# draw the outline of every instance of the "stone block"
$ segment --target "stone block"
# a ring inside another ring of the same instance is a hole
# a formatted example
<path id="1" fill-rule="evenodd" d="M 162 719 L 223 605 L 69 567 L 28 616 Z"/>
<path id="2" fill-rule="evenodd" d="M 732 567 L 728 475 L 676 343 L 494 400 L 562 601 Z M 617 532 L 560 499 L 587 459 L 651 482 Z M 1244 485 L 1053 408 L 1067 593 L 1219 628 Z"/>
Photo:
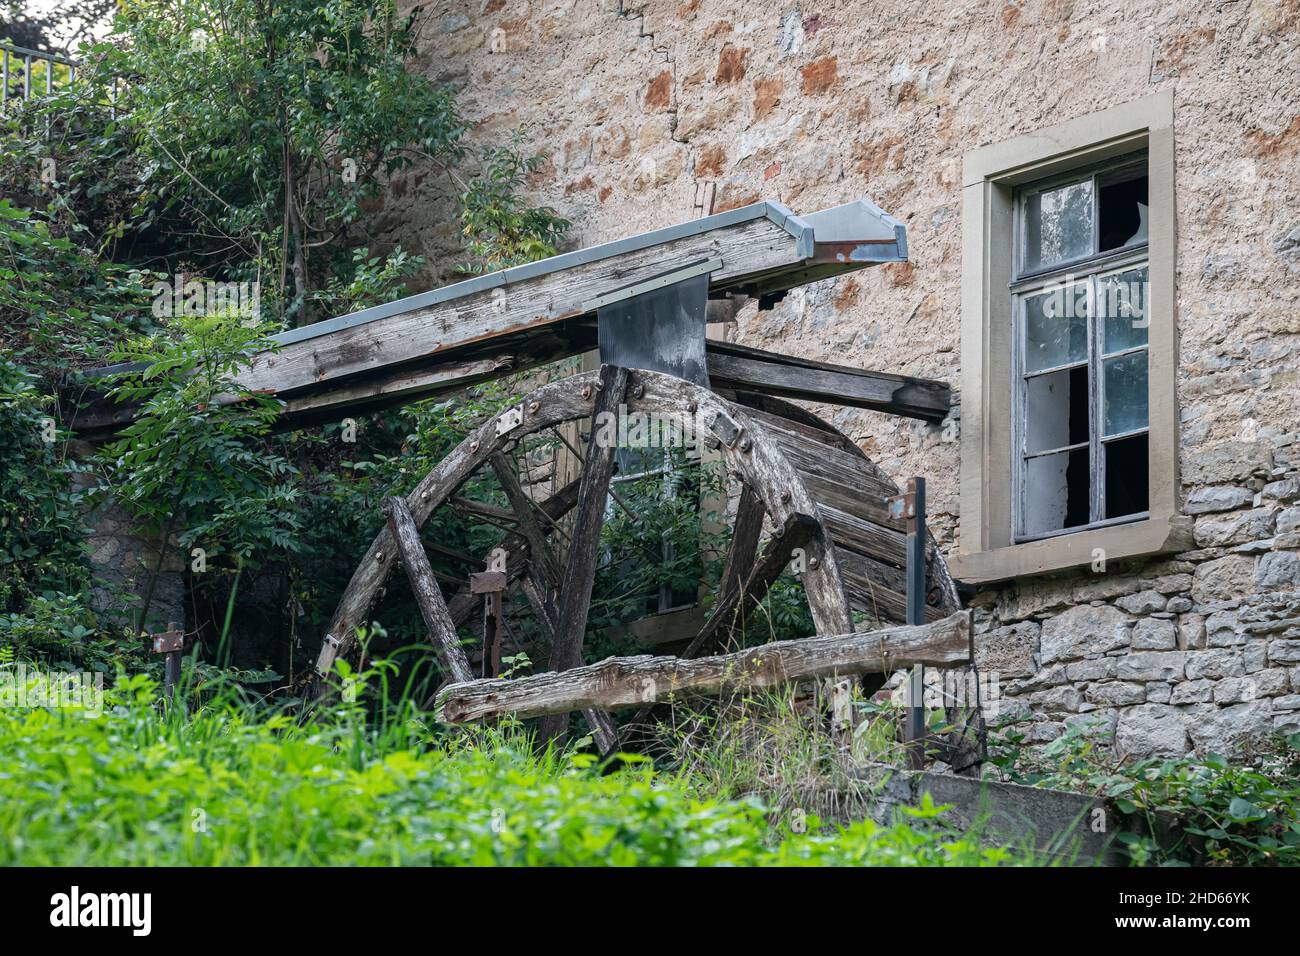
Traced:
<path id="1" fill-rule="evenodd" d="M 1101 654 L 1128 646 L 1130 618 L 1112 606 L 1088 606 L 1074 607 L 1044 622 L 1042 626 L 1040 641 L 1040 659 L 1042 663 L 1079 659 L 1091 654 Z"/>

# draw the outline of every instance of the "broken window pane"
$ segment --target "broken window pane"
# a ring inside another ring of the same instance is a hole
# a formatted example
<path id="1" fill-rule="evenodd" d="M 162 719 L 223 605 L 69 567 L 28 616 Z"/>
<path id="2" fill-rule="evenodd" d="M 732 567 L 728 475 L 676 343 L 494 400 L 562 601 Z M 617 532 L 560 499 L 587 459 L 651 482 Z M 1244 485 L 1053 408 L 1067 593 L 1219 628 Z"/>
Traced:
<path id="1" fill-rule="evenodd" d="M 1033 271 L 1091 254 L 1093 250 L 1093 226 L 1094 222 L 1092 180 L 1083 181 L 1032 194 L 1026 197 L 1024 215 L 1025 247 L 1024 270 Z"/>
<path id="2" fill-rule="evenodd" d="M 1025 344 L 1025 371 L 1030 372 L 1086 360 L 1088 356 L 1087 288 L 1085 283 L 1073 283 L 1052 288 L 1042 293 L 1028 296 L 1024 299 L 1026 329 Z"/>
<path id="3" fill-rule="evenodd" d="M 1026 383 L 1027 399 L 1026 453 L 1035 453 L 1089 441 L 1088 369 L 1086 365 L 1029 378 Z"/>
<path id="4" fill-rule="evenodd" d="M 1146 175 L 1134 176 L 1130 173 L 1123 173 L 1109 182 L 1104 178 L 1099 181 L 1098 220 L 1099 252 L 1146 242 L 1148 226 L 1148 179 Z"/>
<path id="5" fill-rule="evenodd" d="M 1149 319 L 1147 311 L 1148 269 L 1144 266 L 1102 278 L 1098 281 L 1097 302 L 1099 313 L 1104 319 L 1104 352 L 1108 354 L 1147 344 Z"/>
<path id="6" fill-rule="evenodd" d="M 1145 427 L 1148 423 L 1147 351 L 1143 350 L 1118 358 L 1104 360 L 1103 366 L 1104 424 L 1103 436 L 1110 436 Z"/>
<path id="7" fill-rule="evenodd" d="M 1148 434 L 1144 433 L 1104 444 L 1105 464 L 1105 518 L 1114 518 L 1147 511 L 1149 507 L 1148 496 L 1149 483 L 1148 462 Z"/>
<path id="8" fill-rule="evenodd" d="M 1028 459 L 1025 464 L 1025 534 L 1036 535 L 1088 524 L 1091 504 L 1089 450 L 1084 448 Z"/>

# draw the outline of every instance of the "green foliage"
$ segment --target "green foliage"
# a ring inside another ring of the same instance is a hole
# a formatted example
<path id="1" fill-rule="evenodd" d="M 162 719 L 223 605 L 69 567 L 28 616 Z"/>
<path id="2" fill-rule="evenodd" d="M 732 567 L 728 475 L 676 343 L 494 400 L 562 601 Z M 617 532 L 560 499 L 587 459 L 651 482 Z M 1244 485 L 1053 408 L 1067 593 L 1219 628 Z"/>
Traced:
<path id="1" fill-rule="evenodd" d="M 264 305 L 279 318 L 307 319 L 314 308 L 333 312 L 350 304 L 331 300 L 331 290 L 360 297 L 374 289 L 348 289 L 354 266 L 353 229 L 390 180 L 418 161 L 443 169 L 462 155 L 463 126 L 450 93 L 404 65 L 415 53 L 414 17 L 401 17 L 393 0 L 291 0 L 269 4 L 255 0 L 143 0 L 121 6 L 111 39 L 82 47 L 77 80 L 10 113 L 0 125 L 0 191 L 42 205 L 67 234 L 79 233 L 101 253 L 147 259 L 170 274 L 187 272 L 262 283 Z M 402 272 L 412 265 L 399 248 L 387 267 Z"/>
<path id="2" fill-rule="evenodd" d="M 424 257 L 409 255 L 399 248 L 386 257 L 372 256 L 366 247 L 354 250 L 350 269 L 341 271 L 329 277 L 323 289 L 312 296 L 315 300 L 327 306 L 334 314 L 347 314 L 403 297 L 407 292 L 404 280 L 416 272 L 424 262 Z"/>
<path id="3" fill-rule="evenodd" d="M 533 755 L 530 742 L 516 731 L 487 732 L 437 744 L 419 714 L 402 704 L 385 720 L 366 719 L 359 705 L 345 705 L 303 723 L 284 711 L 263 717 L 221 695 L 189 717 L 155 707 L 157 688 L 145 678 L 121 678 L 98 718 L 67 710 L 0 708 L 0 865 L 317 865 L 321 864 L 626 865 L 994 865 L 1023 861 L 1022 856 L 988 848 L 943 824 L 941 809 L 928 805 L 891 828 L 864 822 L 842 830 L 788 835 L 774 846 L 763 807 L 757 802 L 698 799 L 677 780 L 636 762 L 610 773 L 590 756 L 575 753 Z M 378 686 L 361 680 L 363 695 Z"/>
<path id="4" fill-rule="evenodd" d="M 1141 823 L 1136 832 L 1119 835 L 1134 864 L 1300 865 L 1300 733 L 1278 738 L 1255 752 L 1250 760 L 1231 762 L 1217 754 L 1186 758 L 1132 760 L 1116 756 L 1102 737 L 1085 726 L 1074 726 L 1039 750 L 1024 749 L 1022 736 L 1013 729 L 1003 730 L 995 747 L 996 761 L 1013 781 L 1079 791 L 1106 797 L 1120 813 Z"/>
<path id="5" fill-rule="evenodd" d="M 49 384 L 69 369 L 101 361 L 105 352 L 118 344 L 125 333 L 146 328 L 149 272 L 102 261 L 95 252 L 60 234 L 62 228 L 47 214 L 14 206 L 8 198 L 0 199 L 0 339 L 9 360 L 38 367 Z"/>
<path id="6" fill-rule="evenodd" d="M 532 207 L 519 197 L 530 176 L 546 163 L 545 155 L 524 156 L 521 149 L 523 127 L 514 131 L 510 144 L 484 149 L 480 156 L 480 173 L 468 183 L 461 197 L 461 227 L 469 251 L 476 261 L 462 267 L 465 272 L 476 273 L 494 271 L 552 256 L 570 223 L 549 207 Z"/>
<path id="7" fill-rule="evenodd" d="M 0 435 L 4 435 L 5 453 L 0 463 L 0 611 L 20 612 L 32 598 L 50 592 L 80 593 L 90 582 L 81 538 L 83 527 L 78 510 L 82 496 L 72 488 L 76 467 L 64 458 L 62 442 L 67 436 L 56 431 L 51 398 L 40 393 L 34 376 L 9 360 L 0 360 Z"/>
<path id="8" fill-rule="evenodd" d="M 180 338 L 156 337 L 138 348 L 117 353 L 113 358 L 138 365 L 118 375 L 111 394 L 117 401 L 140 404 L 138 414 L 100 454 L 108 488 L 115 500 L 155 534 L 169 535 L 179 515 L 185 518 L 178 539 L 185 549 L 199 542 L 210 558 L 227 552 L 241 561 L 259 557 L 264 551 L 293 550 L 299 525 L 295 505 L 298 493 L 289 481 L 295 471 L 287 461 L 259 446 L 257 440 L 268 434 L 278 404 L 266 396 L 237 390 L 233 378 L 252 356 L 272 345 L 261 327 L 229 314 L 179 318 Z"/>

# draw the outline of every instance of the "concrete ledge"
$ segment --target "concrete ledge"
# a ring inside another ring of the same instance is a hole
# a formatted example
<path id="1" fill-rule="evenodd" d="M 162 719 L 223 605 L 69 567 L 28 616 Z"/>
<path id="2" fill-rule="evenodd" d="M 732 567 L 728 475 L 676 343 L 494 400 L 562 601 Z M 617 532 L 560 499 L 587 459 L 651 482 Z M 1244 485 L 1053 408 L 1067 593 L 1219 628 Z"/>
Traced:
<path id="1" fill-rule="evenodd" d="M 1026 845 L 1058 861 L 1080 865 L 1114 865 L 1123 861 L 1113 847 L 1118 818 L 1107 811 L 1104 800 L 1070 792 L 930 772 L 903 770 L 879 764 L 867 764 L 854 774 L 873 795 L 867 800 L 869 816 L 885 824 L 899 806 L 917 806 L 927 792 L 935 803 L 952 806 L 946 817 L 959 828 L 979 827 L 983 838 L 990 842 Z M 1094 822 L 1103 822 L 1107 832 L 1094 832 Z"/>

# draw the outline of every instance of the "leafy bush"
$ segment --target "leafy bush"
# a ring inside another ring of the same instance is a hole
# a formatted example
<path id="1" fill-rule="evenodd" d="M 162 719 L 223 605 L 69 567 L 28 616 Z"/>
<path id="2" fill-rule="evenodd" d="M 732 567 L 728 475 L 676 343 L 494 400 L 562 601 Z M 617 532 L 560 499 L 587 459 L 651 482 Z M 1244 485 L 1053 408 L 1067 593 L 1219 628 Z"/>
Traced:
<path id="1" fill-rule="evenodd" d="M 432 743 L 432 731 L 413 710 L 368 723 L 355 705 L 299 723 L 285 711 L 262 719 L 225 697 L 187 719 L 155 708 L 156 688 L 148 679 L 121 679 L 98 719 L 67 710 L 3 708 L 0 715 L 0 864 L 49 865 L 439 864 L 504 865 L 997 865 L 1026 860 L 1005 850 L 989 849 L 943 825 L 940 809 L 928 805 L 890 828 L 862 822 L 848 828 L 788 835 L 774 846 L 763 808 L 756 802 L 697 799 L 677 780 L 637 763 L 607 774 L 588 755 L 547 753 L 538 758 L 518 732 L 486 732 L 452 742 Z"/>
<path id="2" fill-rule="evenodd" d="M 1115 754 L 1103 738 L 1085 726 L 1072 726 L 1053 742 L 1035 750 L 1023 748 L 1023 738 L 1013 729 L 1002 729 L 995 760 L 1013 781 L 1101 795 L 1138 826 L 1118 836 L 1135 864 L 1300 865 L 1300 733 L 1277 738 L 1256 750 L 1247 761 L 1230 762 L 1218 753 L 1188 758 L 1131 760 Z"/>

